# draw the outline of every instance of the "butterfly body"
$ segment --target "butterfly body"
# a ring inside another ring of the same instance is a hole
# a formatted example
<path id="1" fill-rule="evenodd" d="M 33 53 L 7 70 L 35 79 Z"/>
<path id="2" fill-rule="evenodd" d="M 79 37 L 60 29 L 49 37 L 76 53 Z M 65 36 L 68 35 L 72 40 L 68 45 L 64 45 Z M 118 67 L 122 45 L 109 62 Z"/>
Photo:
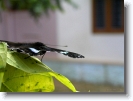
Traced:
<path id="1" fill-rule="evenodd" d="M 8 41 L 0 40 L 2 42 L 6 42 L 9 50 L 15 51 L 18 52 L 27 54 L 31 56 L 43 55 L 44 56 L 46 52 L 56 52 L 67 56 L 73 58 L 84 58 L 84 56 L 77 53 L 72 52 L 64 50 L 53 48 L 49 47 L 44 44 L 40 42 L 28 43 L 17 43 Z"/>

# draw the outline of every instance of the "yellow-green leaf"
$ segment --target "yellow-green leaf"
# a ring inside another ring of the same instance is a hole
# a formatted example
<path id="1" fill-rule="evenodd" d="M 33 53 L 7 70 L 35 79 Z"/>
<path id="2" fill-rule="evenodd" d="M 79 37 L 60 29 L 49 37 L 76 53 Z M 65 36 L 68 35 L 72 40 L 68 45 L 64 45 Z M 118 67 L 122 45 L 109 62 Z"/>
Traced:
<path id="1" fill-rule="evenodd" d="M 9 65 L 14 66 L 14 67 L 29 73 L 38 73 L 49 72 L 53 71 L 53 70 L 49 68 L 49 67 L 44 64 L 39 60 L 37 58 L 33 57 L 25 58 L 29 56 L 28 55 L 16 52 L 14 52 L 8 51 L 7 54 L 7 62 Z"/>
<path id="2" fill-rule="evenodd" d="M 6 65 L 7 52 L 7 50 L 6 43 L 0 42 L 0 69 L 5 67 Z"/>
<path id="3" fill-rule="evenodd" d="M 1 88 L 1 84 L 3 79 L 4 71 L 6 65 L 7 51 L 6 43 L 0 42 L 0 90 Z"/>
<path id="4" fill-rule="evenodd" d="M 13 67 L 9 65 L 7 65 L 5 72 L 3 81 L 2 86 L 2 90 L 0 91 L 4 91 L 19 92 L 52 92 L 54 89 L 54 85 L 52 76 L 47 73 L 48 72 L 43 73 L 39 73 L 35 74 L 27 73 L 23 71 Z"/>
<path id="5" fill-rule="evenodd" d="M 68 79 L 64 76 L 55 72 L 49 72 L 50 75 L 54 77 L 67 87 L 74 92 L 77 92 L 75 88 L 72 83 L 71 83 L 69 79 Z"/>

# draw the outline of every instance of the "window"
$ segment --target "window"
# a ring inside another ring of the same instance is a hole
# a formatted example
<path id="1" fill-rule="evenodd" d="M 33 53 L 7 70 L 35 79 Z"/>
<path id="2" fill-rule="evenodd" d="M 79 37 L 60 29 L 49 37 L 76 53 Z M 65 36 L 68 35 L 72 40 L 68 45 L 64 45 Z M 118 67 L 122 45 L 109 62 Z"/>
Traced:
<path id="1" fill-rule="evenodd" d="M 93 0 L 93 32 L 119 32 L 123 33 L 124 31 L 124 0 Z"/>

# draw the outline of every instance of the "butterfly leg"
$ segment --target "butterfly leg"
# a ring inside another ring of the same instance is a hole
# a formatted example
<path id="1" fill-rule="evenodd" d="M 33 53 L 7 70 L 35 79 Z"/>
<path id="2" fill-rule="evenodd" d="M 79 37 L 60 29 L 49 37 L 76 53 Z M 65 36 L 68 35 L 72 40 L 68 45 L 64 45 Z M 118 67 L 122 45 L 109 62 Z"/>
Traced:
<path id="1" fill-rule="evenodd" d="M 41 51 L 40 50 L 39 55 L 42 55 L 41 60 L 42 63 L 42 60 L 46 52 L 47 51 Z"/>
<path id="2" fill-rule="evenodd" d="M 42 60 L 45 54 L 43 54 L 43 56 L 41 58 L 41 63 L 42 61 Z"/>

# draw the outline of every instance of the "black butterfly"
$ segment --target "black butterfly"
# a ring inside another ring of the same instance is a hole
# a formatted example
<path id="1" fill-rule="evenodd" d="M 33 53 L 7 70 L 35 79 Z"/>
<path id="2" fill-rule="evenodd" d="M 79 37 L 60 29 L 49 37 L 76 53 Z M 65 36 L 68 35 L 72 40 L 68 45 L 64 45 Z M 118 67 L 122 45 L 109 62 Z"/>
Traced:
<path id="1" fill-rule="evenodd" d="M 17 43 L 8 41 L 0 40 L 2 42 L 6 42 L 8 46 L 7 46 L 9 50 L 10 50 L 22 53 L 29 54 L 27 55 L 32 56 L 43 55 L 42 57 L 43 59 L 43 56 L 44 56 L 46 52 L 57 52 L 70 57 L 73 58 L 84 58 L 84 56 L 77 53 L 72 52 L 64 50 L 53 48 L 49 47 L 44 44 L 40 42 L 28 43 Z"/>

